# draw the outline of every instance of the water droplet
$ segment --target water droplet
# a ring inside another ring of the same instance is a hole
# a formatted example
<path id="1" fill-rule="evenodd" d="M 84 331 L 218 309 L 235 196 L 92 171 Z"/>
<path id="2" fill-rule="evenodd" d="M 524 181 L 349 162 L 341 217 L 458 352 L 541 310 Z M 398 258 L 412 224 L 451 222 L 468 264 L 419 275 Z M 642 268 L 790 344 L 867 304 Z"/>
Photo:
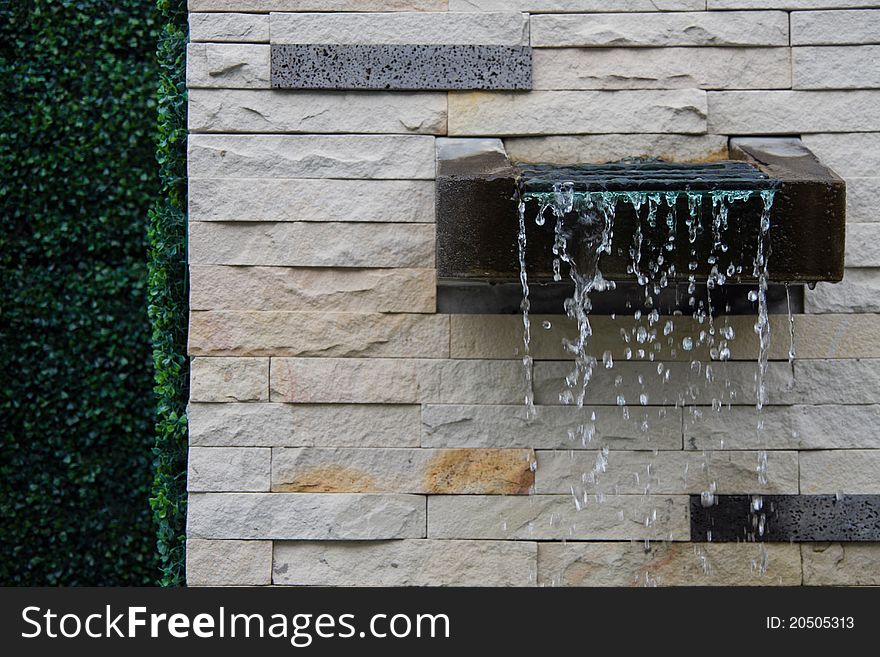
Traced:
<path id="1" fill-rule="evenodd" d="M 550 330 L 552 327 L 552 325 L 550 321 L 545 321 L 547 320 L 543 321 L 542 326 L 545 330 Z"/>
<path id="2" fill-rule="evenodd" d="M 685 337 L 682 341 L 682 348 L 686 351 L 691 351 L 694 345 L 692 337 Z"/>

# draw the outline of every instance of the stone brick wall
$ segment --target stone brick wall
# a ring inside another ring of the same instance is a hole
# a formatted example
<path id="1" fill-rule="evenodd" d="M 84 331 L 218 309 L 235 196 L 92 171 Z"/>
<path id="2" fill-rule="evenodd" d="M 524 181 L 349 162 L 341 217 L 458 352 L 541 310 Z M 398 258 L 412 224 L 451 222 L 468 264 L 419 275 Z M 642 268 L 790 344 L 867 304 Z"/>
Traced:
<path id="1" fill-rule="evenodd" d="M 876 201 L 880 181 L 880 1 L 846 0 L 190 0 L 191 42 L 188 50 L 192 389 L 190 411 L 188 582 L 192 585 L 381 585 L 880 584 L 880 544 L 809 544 L 691 543 L 688 498 L 717 478 L 720 493 L 880 493 L 880 224 Z M 524 422 L 520 317 L 437 314 L 434 263 L 435 140 L 445 136 L 502 136 L 512 158 L 522 161 L 603 161 L 644 154 L 691 162 L 725 155 L 729 135 L 797 135 L 848 182 L 847 279 L 806 292 L 806 314 L 795 317 L 798 360 L 788 364 L 788 317 L 775 317 L 766 429 L 756 433 L 753 382 L 757 349 L 749 317 L 735 317 L 734 361 L 717 365 L 714 381 L 693 374 L 684 355 L 662 357 L 674 380 L 693 386 L 688 406 L 707 406 L 725 383 L 738 393 L 729 412 L 677 407 L 674 392 L 656 386 L 648 408 L 631 410 L 651 423 L 647 434 L 615 408 L 617 394 L 638 394 L 637 380 L 658 365 L 625 361 L 618 323 L 597 316 L 595 353 L 614 350 L 615 369 L 598 369 L 585 411 L 559 405 L 558 394 L 570 365 L 560 341 L 574 329 L 565 317 L 535 317 L 532 351 L 539 418 Z M 534 46 L 534 90 L 529 93 L 276 91 L 270 89 L 270 42 L 439 43 Z M 566 434 L 596 411 L 598 439 L 585 447 Z M 596 465 L 599 445 L 609 447 L 607 472 L 594 483 L 581 481 Z M 606 497 L 577 511 L 571 496 L 572 485 Z M 769 450 L 769 481 L 759 485 L 755 472 L 759 450 Z"/>

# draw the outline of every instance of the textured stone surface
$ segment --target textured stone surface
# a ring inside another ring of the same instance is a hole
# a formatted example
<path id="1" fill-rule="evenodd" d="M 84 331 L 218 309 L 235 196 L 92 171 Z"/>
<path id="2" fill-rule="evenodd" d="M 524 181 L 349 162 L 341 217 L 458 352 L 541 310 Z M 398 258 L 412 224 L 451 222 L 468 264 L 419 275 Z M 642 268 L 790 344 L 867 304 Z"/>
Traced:
<path id="1" fill-rule="evenodd" d="M 189 182 L 189 221 L 292 221 L 434 223 L 434 184 L 427 180 L 245 179 L 196 179 Z M 401 202 L 389 202 L 398 198 Z"/>
<path id="2" fill-rule="evenodd" d="M 628 421 L 617 408 L 547 406 L 539 407 L 537 417 L 526 421 L 524 405 L 428 405 L 422 407 L 422 445 L 429 447 L 532 447 L 538 449 L 592 449 L 606 445 L 613 449 L 644 450 L 663 449 L 679 450 L 682 446 L 681 410 L 673 408 L 648 408 L 642 412 L 632 409 Z M 642 420 L 649 422 L 649 432 L 642 431 Z"/>
<path id="3" fill-rule="evenodd" d="M 601 504 L 592 500 L 578 512 L 570 494 L 562 496 L 428 496 L 428 538 L 443 538 L 538 540 L 635 540 L 647 538 L 685 540 L 689 537 L 688 514 L 688 498 L 681 496 L 608 496 Z"/>
<path id="4" fill-rule="evenodd" d="M 709 92 L 709 132 L 732 134 L 788 134 L 800 132 L 846 132 L 880 130 L 880 91 L 870 90 L 831 91 L 747 91 Z"/>
<path id="5" fill-rule="evenodd" d="M 801 583 L 800 547 L 793 545 L 715 544 L 696 545 L 685 543 L 651 543 L 649 547 L 642 543 L 569 543 L 565 544 L 543 543 L 538 546 L 538 584 L 544 586 L 760 586 L 776 585 L 797 586 Z M 759 567 L 764 559 L 763 547 L 768 560 L 765 572 Z"/>
<path id="6" fill-rule="evenodd" d="M 807 312 L 818 313 L 880 313 L 880 269 L 848 269 L 845 273 L 844 279 L 841 283 L 835 284 L 819 283 L 815 290 L 807 290 L 805 303 Z"/>
<path id="7" fill-rule="evenodd" d="M 707 0 L 707 8 L 711 10 L 720 9 L 765 9 L 770 3 L 775 8 L 790 10 L 807 9 L 818 9 L 864 7 L 871 7 L 876 6 L 876 0 Z"/>
<path id="8" fill-rule="evenodd" d="M 880 10 L 864 10 L 820 11 L 795 12 L 791 13 L 791 45 L 840 45 L 845 44 L 880 43 Z M 857 4 L 851 1 L 850 5 Z"/>
<path id="9" fill-rule="evenodd" d="M 849 133 L 829 134 L 807 134 L 802 137 L 804 144 L 819 157 L 823 163 L 831 168 L 839 175 L 845 178 L 870 177 L 877 177 L 880 170 L 880 133 Z M 854 157 L 854 153 L 858 153 L 858 157 Z"/>
<path id="10" fill-rule="evenodd" d="M 619 403 L 619 396 L 633 409 L 638 408 L 641 394 L 645 394 L 647 405 L 670 406 L 680 402 L 710 406 L 714 398 L 735 405 L 755 405 L 755 374 L 758 366 L 752 361 L 712 363 L 713 381 L 707 381 L 704 368 L 694 369 L 686 362 L 665 362 L 662 373 L 658 373 L 658 363 L 625 361 L 617 362 L 610 370 L 600 366 L 594 369 L 585 399 L 586 404 L 614 405 Z M 535 398 L 538 404 L 559 404 L 559 394 L 566 390 L 565 379 L 573 369 L 572 362 L 554 361 L 542 361 L 534 363 Z M 790 364 L 770 362 L 766 381 L 771 404 L 792 403 L 801 392 L 795 386 Z M 806 393 L 817 398 L 830 398 L 827 403 L 841 403 L 835 400 L 837 391 L 825 393 L 826 377 L 832 376 L 832 370 L 818 371 L 805 370 L 803 386 Z M 841 384 L 840 391 L 844 385 L 852 385 L 852 380 Z M 667 383 L 662 383 L 668 372 Z"/>
<path id="11" fill-rule="evenodd" d="M 273 561 L 273 545 L 271 541 L 221 541 L 190 539 L 186 545 L 186 577 L 188 586 L 263 586 L 271 584 Z"/>
<path id="12" fill-rule="evenodd" d="M 529 46 L 439 45 L 342 45 L 277 44 L 272 47 L 271 72 L 273 88 L 314 89 L 378 89 L 401 90 L 490 89 L 524 90 L 532 88 L 532 54 Z"/>
<path id="13" fill-rule="evenodd" d="M 279 492 L 352 493 L 400 493 L 486 495 L 520 495 L 529 493 L 534 485 L 534 451 L 526 449 L 450 449 L 444 450 L 422 449 L 334 449 L 302 448 L 298 449 L 275 449 L 272 455 L 272 490 Z"/>
<path id="14" fill-rule="evenodd" d="M 770 447 L 774 449 L 825 449 L 880 448 L 880 405 L 855 405 L 845 406 L 823 405 L 814 406 L 799 405 L 790 407 L 766 407 L 760 415 L 764 425 L 763 433 L 756 432 L 758 417 L 754 408 L 735 407 L 717 412 L 707 409 L 684 409 L 684 435 L 686 448 L 697 450 L 712 449 L 760 449 Z"/>
<path id="15" fill-rule="evenodd" d="M 306 267 L 391 268 L 431 268 L 434 264 L 434 226 L 429 224 L 329 223 L 243 223 L 194 222 L 189 225 L 190 263 L 195 264 L 259 265 Z"/>
<path id="16" fill-rule="evenodd" d="M 423 538 L 425 534 L 425 497 L 412 495 L 240 493 L 202 493 L 189 495 L 188 520 L 188 536 L 194 538 L 300 540 L 380 540 L 400 538 Z"/>
<path id="17" fill-rule="evenodd" d="M 880 53 L 880 46 L 826 46 L 822 47 L 797 47 L 792 50 L 793 89 L 875 89 L 880 87 L 880 70 L 875 65 Z"/>
<path id="18" fill-rule="evenodd" d="M 400 135 L 192 135 L 189 139 L 188 167 L 190 178 L 331 178 L 354 179 L 433 179 L 435 166 L 434 138 L 429 136 Z"/>
<path id="19" fill-rule="evenodd" d="M 190 401 L 197 402 L 268 401 L 269 358 L 192 358 L 190 366 Z"/>
<path id="20" fill-rule="evenodd" d="M 356 357 L 390 357 L 443 358 L 449 356 L 449 318 L 445 315 L 420 314 L 336 313 L 298 312 L 198 311 L 190 314 L 189 353 L 196 355 Z"/>
<path id="21" fill-rule="evenodd" d="M 880 543 L 832 543 L 830 544 L 813 544 L 800 546 L 802 553 L 804 577 L 804 584 L 810 586 L 880 586 Z"/>
<path id="22" fill-rule="evenodd" d="M 636 494 L 642 493 L 648 488 L 654 494 L 673 494 L 700 493 L 709 489 L 712 483 L 717 483 L 718 493 L 798 493 L 798 456 L 796 452 L 769 451 L 767 484 L 760 484 L 755 470 L 759 460 L 756 452 L 714 452 L 706 456 L 691 452 L 662 452 L 655 455 L 649 452 L 610 451 L 607 456 L 607 462 L 599 469 L 599 452 L 581 451 L 573 453 L 539 451 L 537 457 L 536 492 L 540 494 L 564 494 L 574 489 L 577 493 Z"/>
<path id="23" fill-rule="evenodd" d="M 690 498 L 691 538 L 696 542 L 739 542 L 744 541 L 793 542 L 848 541 L 880 541 L 880 495 L 766 495 L 758 497 L 747 495 L 717 495 L 712 506 L 704 507 L 698 494 Z M 758 501 L 761 507 L 755 508 Z"/>
<path id="24" fill-rule="evenodd" d="M 619 134 L 603 135 L 559 136 L 504 139 L 506 149 L 512 161 L 529 163 L 552 162 L 562 165 L 581 163 L 600 163 L 616 161 L 630 157 L 651 157 L 677 162 L 701 162 L 727 158 L 727 137 L 714 135 Z"/>
<path id="25" fill-rule="evenodd" d="M 438 540 L 402 540 L 404 541 L 343 543 L 285 542 L 276 544 L 272 583 L 278 585 L 347 586 L 535 586 L 537 544 L 524 542 Z"/>
<path id="26" fill-rule="evenodd" d="M 788 46 L 788 14 L 778 11 L 729 13 L 722 14 L 701 12 L 685 13 L 639 13 L 564 15 L 536 15 L 531 18 L 531 43 L 533 47 L 637 46 Z"/>
<path id="27" fill-rule="evenodd" d="M 872 359 L 864 360 L 829 360 L 795 361 L 795 387 L 780 393 L 781 403 L 826 404 L 880 404 L 880 360 Z"/>
<path id="28" fill-rule="evenodd" d="M 880 177 L 873 177 L 859 178 L 847 177 L 846 182 L 847 204 L 847 222 L 860 223 L 880 222 L 880 209 L 877 205 L 876 200 L 880 194 Z"/>
<path id="29" fill-rule="evenodd" d="M 208 404 L 190 403 L 188 410 L 190 443 L 195 446 L 336 447 L 417 447 L 420 443 L 420 410 L 419 406 L 351 405 L 299 405 L 268 403 L 247 403 Z"/>
<path id="30" fill-rule="evenodd" d="M 432 361 L 401 359 L 307 359 L 279 358 L 273 360 L 271 376 L 271 401 L 303 403 L 337 403 L 408 404 L 439 400 L 439 381 Z"/>
<path id="31" fill-rule="evenodd" d="M 663 316 L 652 326 L 647 318 L 637 321 L 630 317 L 613 319 L 609 316 L 596 315 L 590 319 L 594 332 L 586 351 L 600 359 L 609 351 L 615 362 L 626 360 L 626 350 L 630 348 L 637 355 L 636 331 L 638 326 L 657 333 L 656 339 L 644 348 L 659 361 L 689 361 L 696 359 L 708 360 L 709 350 L 707 343 L 686 352 L 681 346 L 683 340 L 689 336 L 697 345 L 700 332 L 706 328 L 690 317 Z M 872 337 L 880 327 L 880 319 L 868 316 L 858 317 L 851 315 L 827 316 L 795 315 L 795 348 L 800 358 L 835 358 L 880 357 L 880 347 Z M 452 314 L 451 319 L 451 354 L 453 358 L 522 358 L 522 317 L 508 315 Z M 533 314 L 530 353 L 535 360 L 566 360 L 571 357 L 563 345 L 563 340 L 577 340 L 577 325 L 567 317 Z M 727 316 L 718 322 L 734 331 L 734 337 L 728 341 L 732 360 L 756 360 L 760 348 L 753 329 L 754 317 L 750 315 Z M 770 341 L 770 359 L 787 360 L 791 342 L 788 338 L 789 320 L 788 315 L 771 315 L 771 336 L 784 336 Z M 674 330 L 668 338 L 661 335 L 668 321 L 673 323 Z M 626 331 L 630 341 L 621 338 L 621 331 Z"/>
<path id="32" fill-rule="evenodd" d="M 190 33 L 190 42 L 208 41 L 219 42 L 246 42 L 269 43 L 269 16 L 265 14 L 243 13 L 190 13 L 189 18 Z"/>
<path id="33" fill-rule="evenodd" d="M 534 13 L 567 12 L 618 12 L 635 11 L 693 11 L 705 9 L 707 0 L 542 0 L 449 0 L 449 11 L 485 11 L 508 10 L 526 11 Z"/>
<path id="34" fill-rule="evenodd" d="M 880 450 L 831 450 L 827 451 L 805 451 L 800 453 L 800 485 L 802 493 L 810 494 L 835 493 L 839 492 L 857 494 L 880 494 L 880 479 L 877 474 L 880 470 Z M 880 430 L 880 423 L 876 423 L 874 431 Z"/>
<path id="35" fill-rule="evenodd" d="M 328 269 L 273 267 L 246 267 L 194 265 L 190 268 L 190 310 L 322 311 L 327 312 L 400 312 L 433 313 L 435 309 L 436 279 L 434 269 Z"/>
<path id="36" fill-rule="evenodd" d="M 191 132 L 257 133 L 385 133 L 442 134 L 446 133 L 446 96 L 438 93 L 341 92 L 326 91 L 314 92 L 301 91 L 296 93 L 271 90 L 193 89 L 189 95 L 188 127 Z"/>
<path id="37" fill-rule="evenodd" d="M 242 44 L 220 44 L 190 43 L 187 47 L 186 80 L 189 88 L 211 88 L 270 89 L 270 47 L 266 45 Z"/>
<path id="38" fill-rule="evenodd" d="M 368 45 L 389 44 L 504 45 L 527 45 L 529 41 L 528 15 L 517 12 L 493 12 L 489 13 L 358 13 L 273 13 L 270 17 L 271 43 L 320 44 L 363 44 Z"/>
<path id="39" fill-rule="evenodd" d="M 846 244 L 846 266 L 851 267 L 880 267 L 880 226 L 879 222 L 871 223 L 848 223 L 846 229 L 847 233 Z"/>
<path id="40" fill-rule="evenodd" d="M 644 132 L 646 128 L 659 132 L 706 133 L 706 96 L 704 91 L 689 89 L 666 91 L 538 91 L 527 94 L 488 92 L 450 92 L 448 110 L 450 135 L 525 135 Z M 585 121 L 583 116 L 591 116 L 590 121 Z"/>
<path id="41" fill-rule="evenodd" d="M 266 492 L 270 490 L 272 450 L 263 448 L 216 447 L 190 447 L 188 461 L 187 488 L 189 492 Z"/>
<path id="42" fill-rule="evenodd" d="M 789 88 L 791 84 L 791 65 L 789 48 L 604 48 L 572 49 L 537 49 L 534 55 L 534 89 L 665 89 L 688 88 L 715 89 L 762 89 Z"/>
<path id="43" fill-rule="evenodd" d="M 225 10 L 258 11 L 382 11 L 445 11 L 447 7 L 447 0 L 189 0 L 188 5 L 190 11 L 221 11 Z"/>

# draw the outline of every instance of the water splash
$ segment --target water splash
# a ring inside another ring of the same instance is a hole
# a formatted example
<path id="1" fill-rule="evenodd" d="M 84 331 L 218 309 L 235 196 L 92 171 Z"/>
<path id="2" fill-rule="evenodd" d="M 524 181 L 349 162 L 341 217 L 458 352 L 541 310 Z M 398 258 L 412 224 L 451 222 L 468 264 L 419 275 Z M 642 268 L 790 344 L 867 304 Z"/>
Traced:
<path id="1" fill-rule="evenodd" d="M 526 224 L 526 207 L 524 198 L 520 198 L 518 205 L 519 228 L 518 237 L 518 252 L 520 272 L 520 279 L 523 296 L 521 304 L 523 327 L 523 343 L 524 349 L 522 361 L 526 387 L 525 398 L 526 420 L 535 419 L 537 413 L 534 401 L 533 361 L 530 351 L 531 336 L 529 286 L 526 264 L 526 249 L 527 245 Z"/>

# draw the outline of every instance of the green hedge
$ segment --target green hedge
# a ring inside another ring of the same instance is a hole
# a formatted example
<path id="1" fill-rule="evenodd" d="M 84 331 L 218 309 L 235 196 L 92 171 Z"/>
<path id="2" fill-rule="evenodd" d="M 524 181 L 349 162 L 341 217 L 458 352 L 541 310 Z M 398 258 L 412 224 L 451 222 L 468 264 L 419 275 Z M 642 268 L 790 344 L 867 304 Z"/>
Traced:
<path id="1" fill-rule="evenodd" d="M 184 581 L 185 557 L 186 470 L 187 428 L 185 410 L 188 394 L 188 362 L 186 356 L 187 307 L 186 248 L 186 117 L 185 54 L 187 36 L 187 13 L 185 0 L 159 0 L 158 7 L 165 21 L 158 52 L 161 69 L 159 99 L 159 134 L 157 152 L 162 185 L 161 199 L 149 213 L 150 258 L 149 267 L 149 312 L 153 327 L 153 356 L 156 375 L 156 391 L 159 398 L 156 447 L 156 471 L 151 500 L 158 531 L 158 547 L 162 573 L 161 584 L 168 586 L 182 585 Z"/>
<path id="2" fill-rule="evenodd" d="M 17 0 L 0 4 L 0 172 L 0 497 L 0 583 L 18 585 L 127 585 L 155 583 L 158 571 L 149 498 L 152 478 L 155 408 L 149 322 L 147 314 L 146 215 L 159 190 L 154 155 L 157 73 L 155 46 L 158 37 L 157 16 L 151 0 Z"/>

